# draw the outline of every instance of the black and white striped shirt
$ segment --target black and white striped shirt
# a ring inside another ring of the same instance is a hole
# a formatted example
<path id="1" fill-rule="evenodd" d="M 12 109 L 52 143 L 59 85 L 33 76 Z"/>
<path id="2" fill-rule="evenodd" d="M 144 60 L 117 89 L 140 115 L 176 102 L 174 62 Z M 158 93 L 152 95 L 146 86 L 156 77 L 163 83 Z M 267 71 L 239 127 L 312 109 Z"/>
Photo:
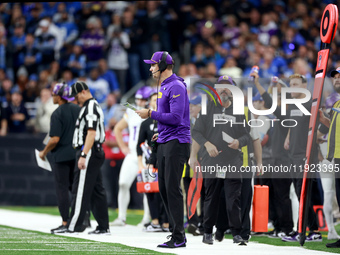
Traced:
<path id="1" fill-rule="evenodd" d="M 84 145 L 87 134 L 87 129 L 95 129 L 96 131 L 95 142 L 102 144 L 105 140 L 104 117 L 103 112 L 97 101 L 93 97 L 85 102 L 83 106 L 80 111 L 78 118 L 76 122 L 76 125 L 73 137 L 73 147 L 78 148 Z"/>

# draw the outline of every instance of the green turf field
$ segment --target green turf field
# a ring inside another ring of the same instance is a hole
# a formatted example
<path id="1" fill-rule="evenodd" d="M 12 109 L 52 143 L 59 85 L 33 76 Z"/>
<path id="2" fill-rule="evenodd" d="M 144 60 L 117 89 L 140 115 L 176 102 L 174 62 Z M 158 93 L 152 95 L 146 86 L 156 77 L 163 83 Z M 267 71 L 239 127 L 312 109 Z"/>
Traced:
<path id="1" fill-rule="evenodd" d="M 0 226 L 0 255 L 14 255 L 18 254 L 23 255 L 55 255 L 60 254 L 64 255 L 83 254 L 81 255 L 90 254 L 157 254 L 163 254 L 158 252 L 150 250 L 126 246 L 121 244 L 98 242 L 77 238 L 60 236 L 25 230 L 2 226 Z"/>

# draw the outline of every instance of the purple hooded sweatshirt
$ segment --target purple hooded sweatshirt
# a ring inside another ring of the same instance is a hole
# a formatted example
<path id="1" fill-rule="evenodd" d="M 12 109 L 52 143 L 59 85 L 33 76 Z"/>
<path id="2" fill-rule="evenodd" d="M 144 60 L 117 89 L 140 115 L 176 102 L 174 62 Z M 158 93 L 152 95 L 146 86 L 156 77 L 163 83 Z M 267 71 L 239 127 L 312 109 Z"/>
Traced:
<path id="1" fill-rule="evenodd" d="M 158 96 L 158 104 L 157 111 L 152 111 L 151 118 L 158 121 L 158 127 L 159 135 L 157 141 L 159 143 L 165 143 L 172 140 L 178 139 L 179 143 L 190 143 L 190 123 L 189 100 L 187 92 L 186 85 L 183 79 L 179 77 L 175 73 L 163 81 L 160 88 Z"/>

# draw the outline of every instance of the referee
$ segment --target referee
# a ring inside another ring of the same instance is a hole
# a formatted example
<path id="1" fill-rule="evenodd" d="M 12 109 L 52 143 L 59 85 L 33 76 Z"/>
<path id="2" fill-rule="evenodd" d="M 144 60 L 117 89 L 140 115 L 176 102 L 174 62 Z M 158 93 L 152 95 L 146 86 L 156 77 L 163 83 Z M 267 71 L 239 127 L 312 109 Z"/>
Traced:
<path id="1" fill-rule="evenodd" d="M 91 206 L 91 210 L 98 224 L 97 228 L 88 234 L 110 234 L 108 220 L 108 209 L 105 190 L 102 183 L 102 176 L 100 170 L 105 158 L 104 152 L 102 148 L 102 144 L 105 140 L 104 121 L 104 117 L 103 112 L 98 103 L 92 96 L 86 83 L 78 81 L 72 85 L 72 94 L 82 106 L 77 120 L 73 137 L 73 147 L 77 149 L 76 154 L 76 165 L 74 175 L 75 174 L 72 192 L 73 196 L 70 219 L 68 223 L 68 230 L 64 232 L 83 232 L 86 227 L 83 223 L 87 209 Z"/>

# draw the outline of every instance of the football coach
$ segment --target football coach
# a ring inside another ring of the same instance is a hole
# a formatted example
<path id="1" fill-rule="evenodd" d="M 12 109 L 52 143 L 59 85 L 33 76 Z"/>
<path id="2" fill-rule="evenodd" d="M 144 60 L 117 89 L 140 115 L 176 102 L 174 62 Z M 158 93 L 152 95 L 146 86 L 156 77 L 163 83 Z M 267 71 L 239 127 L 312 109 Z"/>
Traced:
<path id="1" fill-rule="evenodd" d="M 183 220 L 184 216 L 183 197 L 180 184 L 184 165 L 187 162 L 190 155 L 190 124 L 189 101 L 187 91 L 187 87 L 183 79 L 173 73 L 174 62 L 170 54 L 166 52 L 159 51 L 154 53 L 150 60 L 144 60 L 144 62 L 151 65 L 150 70 L 154 79 L 158 79 L 161 84 L 158 94 L 157 105 L 157 112 L 150 109 L 143 109 L 135 112 L 142 118 L 151 118 L 158 121 L 158 139 L 156 133 L 153 140 L 157 140 L 157 151 L 159 187 L 161 197 L 164 203 L 169 218 L 170 230 L 172 233 L 170 240 L 157 246 L 164 248 L 177 248 L 186 246 L 186 241 Z"/>

